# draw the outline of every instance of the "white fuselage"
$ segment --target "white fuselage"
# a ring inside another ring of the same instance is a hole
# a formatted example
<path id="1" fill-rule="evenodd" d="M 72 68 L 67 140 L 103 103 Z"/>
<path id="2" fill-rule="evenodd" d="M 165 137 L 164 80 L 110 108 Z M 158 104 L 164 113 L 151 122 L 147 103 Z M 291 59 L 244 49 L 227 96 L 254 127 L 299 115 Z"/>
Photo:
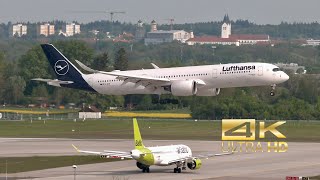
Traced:
<path id="1" fill-rule="evenodd" d="M 172 161 L 179 159 L 187 159 L 192 157 L 192 152 L 190 148 L 188 146 L 180 144 L 180 145 L 159 146 L 155 147 L 145 147 L 150 150 L 152 154 L 154 159 L 154 164 L 152 165 L 164 166 L 168 166 L 174 164 L 169 162 Z M 133 156 L 133 159 L 139 160 L 137 158 Z"/>
<path id="2" fill-rule="evenodd" d="M 198 87 L 201 90 L 216 88 L 245 87 L 252 86 L 261 86 L 278 84 L 284 82 L 289 79 L 288 75 L 282 71 L 280 71 L 278 67 L 274 65 L 265 63 L 239 63 L 235 64 L 224 64 L 214 65 L 194 66 L 170 68 L 148 69 L 142 70 L 120 71 L 117 73 L 125 75 L 133 75 L 157 78 L 164 78 L 170 80 L 167 85 L 175 81 L 188 80 L 193 80 L 200 84 Z M 154 82 L 151 87 L 145 84 L 139 84 L 139 80 L 132 80 L 128 81 L 124 79 L 118 79 L 117 76 L 96 73 L 92 74 L 83 75 L 83 77 L 93 89 L 102 94 L 116 95 L 133 94 L 166 94 L 171 92 L 165 90 L 163 84 L 159 87 L 154 86 Z"/>

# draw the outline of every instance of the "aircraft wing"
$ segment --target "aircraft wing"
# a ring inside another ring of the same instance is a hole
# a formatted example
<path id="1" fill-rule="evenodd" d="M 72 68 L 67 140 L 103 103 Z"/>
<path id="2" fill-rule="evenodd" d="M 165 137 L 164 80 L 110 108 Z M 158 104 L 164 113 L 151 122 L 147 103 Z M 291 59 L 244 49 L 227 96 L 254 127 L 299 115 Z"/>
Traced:
<path id="1" fill-rule="evenodd" d="M 211 158 L 217 156 L 219 156 L 230 155 L 234 153 L 221 153 L 219 154 L 209 154 L 199 155 L 191 157 L 185 158 L 181 158 L 175 159 L 168 161 L 168 164 L 170 164 L 178 162 L 187 162 L 192 160 L 193 159 L 206 159 Z"/>
<path id="2" fill-rule="evenodd" d="M 45 79 L 39 78 L 35 78 L 30 80 L 37 81 L 45 82 L 49 85 L 60 87 L 62 87 L 59 85 L 64 84 L 71 84 L 75 82 L 71 81 L 64 81 L 56 79 Z"/>
<path id="3" fill-rule="evenodd" d="M 81 62 L 77 60 L 75 60 L 79 65 L 80 67 L 89 72 L 94 73 L 99 73 L 113 76 L 117 76 L 117 78 L 128 82 L 133 82 L 138 83 L 142 81 L 147 82 L 151 82 L 159 84 L 160 83 L 166 83 L 170 82 L 170 79 L 164 78 L 157 78 L 149 76 L 139 75 L 129 75 L 122 72 L 110 72 L 100 71 L 92 69 L 89 67 L 85 65 Z M 154 68 L 158 68 L 157 66 Z M 144 83 L 147 84 L 149 83 Z"/>
<path id="4" fill-rule="evenodd" d="M 124 80 L 124 83 L 131 82 L 141 85 L 146 87 L 152 85 L 157 86 L 161 86 L 170 85 L 172 80 L 167 78 L 157 78 L 146 75 L 137 75 L 127 74 L 123 72 L 119 71 L 121 72 L 116 71 L 110 72 L 100 71 L 92 69 L 81 62 L 77 60 L 75 60 L 79 65 L 80 67 L 89 72 L 94 73 L 99 73 L 108 75 L 115 76 L 118 78 L 116 79 Z M 198 79 L 199 80 L 195 80 L 199 87 L 206 85 L 202 80 Z M 152 63 L 151 63 L 154 68 L 155 69 L 159 69 L 159 67 Z"/>
<path id="5" fill-rule="evenodd" d="M 78 149 L 75 145 L 72 144 L 72 145 L 77 152 L 89 154 L 98 155 L 105 158 L 118 158 L 122 159 L 127 158 L 132 158 L 130 152 L 117 151 L 107 150 L 106 150 L 102 152 L 92 151 L 82 150 Z"/>

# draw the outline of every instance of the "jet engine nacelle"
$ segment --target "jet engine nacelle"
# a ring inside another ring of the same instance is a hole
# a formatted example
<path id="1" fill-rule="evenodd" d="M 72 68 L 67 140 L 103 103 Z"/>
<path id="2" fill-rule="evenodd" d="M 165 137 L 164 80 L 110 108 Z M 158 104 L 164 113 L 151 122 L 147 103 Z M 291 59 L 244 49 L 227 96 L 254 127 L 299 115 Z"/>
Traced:
<path id="1" fill-rule="evenodd" d="M 198 89 L 197 94 L 196 92 L 196 96 L 215 96 L 219 95 L 220 91 L 220 88 L 213 88 L 211 89 Z"/>
<path id="2" fill-rule="evenodd" d="M 202 164 L 201 160 L 199 159 L 193 159 L 192 162 L 187 163 L 187 167 L 192 170 L 195 170 L 200 168 Z"/>
<path id="3" fill-rule="evenodd" d="M 182 80 L 178 81 L 173 81 L 171 85 L 171 91 L 172 95 L 177 96 L 191 96 L 196 94 L 197 92 L 197 86 L 195 81 L 191 80 Z"/>

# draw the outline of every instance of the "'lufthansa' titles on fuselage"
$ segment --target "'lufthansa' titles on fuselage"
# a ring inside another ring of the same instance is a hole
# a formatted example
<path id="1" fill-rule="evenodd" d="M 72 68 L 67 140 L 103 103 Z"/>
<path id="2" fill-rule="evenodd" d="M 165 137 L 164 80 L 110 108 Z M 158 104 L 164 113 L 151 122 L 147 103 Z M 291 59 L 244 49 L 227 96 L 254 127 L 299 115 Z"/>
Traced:
<path id="1" fill-rule="evenodd" d="M 224 65 L 222 71 L 236 71 L 251 70 L 255 70 L 255 66 L 254 65 L 250 66 L 251 65 L 247 66 L 235 66 L 225 67 Z"/>

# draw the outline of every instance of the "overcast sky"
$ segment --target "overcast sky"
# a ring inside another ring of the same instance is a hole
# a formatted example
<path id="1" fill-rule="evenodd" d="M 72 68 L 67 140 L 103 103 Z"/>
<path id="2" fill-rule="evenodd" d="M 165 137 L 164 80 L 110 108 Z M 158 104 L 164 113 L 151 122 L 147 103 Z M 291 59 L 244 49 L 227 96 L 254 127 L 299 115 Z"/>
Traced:
<path id="1" fill-rule="evenodd" d="M 309 22 L 320 21 L 320 13 L 319 9 L 320 5 L 320 0 L 227 0 L 136 0 L 45 0 L 1 0 L 0 9 L 0 23 L 7 23 L 8 21 L 15 22 L 25 22 L 29 21 L 33 22 L 57 20 L 76 21 L 84 23 L 97 20 L 111 19 L 108 13 L 99 13 L 77 12 L 75 11 L 125 11 L 127 14 L 115 14 L 114 19 L 127 22 L 136 22 L 140 19 L 148 23 L 153 19 L 162 24 L 169 22 L 164 19 L 175 18 L 175 23 L 195 22 L 220 21 L 227 12 L 232 20 L 241 19 L 247 19 L 252 22 L 259 24 L 278 24 L 282 21 L 293 22 Z"/>

